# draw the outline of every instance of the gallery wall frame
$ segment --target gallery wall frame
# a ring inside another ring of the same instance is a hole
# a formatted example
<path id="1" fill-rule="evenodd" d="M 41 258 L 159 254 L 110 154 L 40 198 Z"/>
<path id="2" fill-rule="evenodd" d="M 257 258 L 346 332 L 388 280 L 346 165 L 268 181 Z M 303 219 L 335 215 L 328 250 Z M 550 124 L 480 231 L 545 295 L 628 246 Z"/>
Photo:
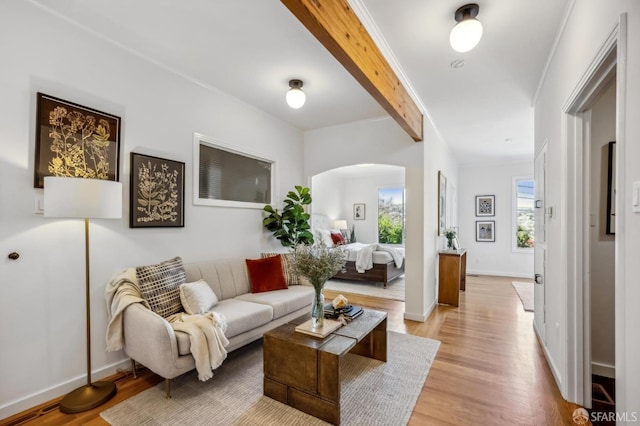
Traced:
<path id="1" fill-rule="evenodd" d="M 607 205 L 606 228 L 606 234 L 615 235 L 615 209 L 616 187 L 616 141 L 612 141 L 608 143 L 608 168 L 607 191 Z"/>
<path id="2" fill-rule="evenodd" d="M 495 221 L 489 220 L 491 221 L 476 221 L 476 242 L 495 242 Z"/>
<path id="3" fill-rule="evenodd" d="M 131 152 L 130 157 L 131 162 L 130 185 L 130 215 L 129 228 L 184 227 L 185 163 L 143 154 Z"/>
<path id="4" fill-rule="evenodd" d="M 447 179 L 441 171 L 438 171 L 438 236 L 444 235 L 446 229 L 446 225 L 447 185 Z"/>
<path id="5" fill-rule="evenodd" d="M 366 218 L 366 207 L 365 203 L 354 203 L 353 208 L 353 216 L 354 220 L 365 220 Z"/>
<path id="6" fill-rule="evenodd" d="M 44 176 L 61 176 L 119 181 L 120 147 L 120 117 L 42 93 L 37 91 L 36 124 L 35 134 L 36 138 L 34 173 L 34 188 L 44 188 Z"/>
<path id="7" fill-rule="evenodd" d="M 495 195 L 477 195 L 475 198 L 475 214 L 477 217 L 490 216 L 495 216 Z"/>

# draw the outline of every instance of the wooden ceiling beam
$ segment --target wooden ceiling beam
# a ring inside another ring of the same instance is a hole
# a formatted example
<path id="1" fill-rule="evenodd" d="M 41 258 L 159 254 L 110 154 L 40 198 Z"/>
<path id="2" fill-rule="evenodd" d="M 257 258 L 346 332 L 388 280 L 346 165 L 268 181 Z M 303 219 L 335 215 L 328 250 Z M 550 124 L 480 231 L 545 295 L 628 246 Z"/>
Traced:
<path id="1" fill-rule="evenodd" d="M 417 143 L 423 140 L 423 115 L 357 16 L 350 7 L 346 0 L 280 0 L 320 42 L 356 79 Z"/>

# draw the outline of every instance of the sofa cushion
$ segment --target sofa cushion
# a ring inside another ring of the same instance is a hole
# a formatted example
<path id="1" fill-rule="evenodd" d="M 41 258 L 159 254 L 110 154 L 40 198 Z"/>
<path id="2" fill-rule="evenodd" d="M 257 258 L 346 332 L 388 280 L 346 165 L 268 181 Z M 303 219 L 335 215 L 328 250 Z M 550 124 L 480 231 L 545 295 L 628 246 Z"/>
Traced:
<path id="1" fill-rule="evenodd" d="M 204 280 L 201 279 L 195 282 L 181 284 L 179 290 L 181 303 L 185 311 L 189 314 L 201 314 L 207 312 L 219 302 L 217 297 L 211 288 Z"/>
<path id="2" fill-rule="evenodd" d="M 262 252 L 260 257 L 265 258 L 280 255 L 282 264 L 283 271 L 285 278 L 285 280 L 288 286 L 296 285 L 300 284 L 299 280 L 299 276 L 294 272 L 292 262 L 293 254 L 291 253 Z"/>
<path id="3" fill-rule="evenodd" d="M 251 285 L 251 293 L 257 293 L 283 289 L 287 289 L 287 285 L 284 277 L 281 256 L 277 256 L 255 259 L 246 259 L 246 263 Z"/>
<path id="4" fill-rule="evenodd" d="M 225 333 L 226 338 L 230 338 L 268 323 L 273 319 L 273 308 L 266 304 L 253 303 L 233 298 L 221 301 L 210 311 L 223 314 L 227 322 L 228 327 Z M 175 331 L 178 345 L 178 351 L 180 355 L 185 355 L 191 353 L 189 335 L 183 332 Z"/>
<path id="5" fill-rule="evenodd" d="M 179 288 L 186 280 L 186 276 L 181 257 L 176 257 L 158 264 L 136 267 L 136 276 L 142 297 L 147 300 L 152 310 L 159 315 L 166 318 L 171 315 L 182 311 L 182 305 L 180 299 Z"/>
<path id="6" fill-rule="evenodd" d="M 219 301 L 232 298 L 238 295 L 250 292 L 250 287 L 246 263 L 244 259 L 241 258 L 237 259 L 233 259 L 211 260 L 184 264 L 188 282 L 192 282 L 202 278 L 213 289 Z"/>
<path id="7" fill-rule="evenodd" d="M 257 293 L 251 293 L 238 296 L 236 299 L 242 300 L 254 303 L 267 305 L 273 307 L 273 319 L 279 318 L 304 307 L 311 304 L 314 292 L 313 287 L 299 285 L 291 287 L 287 290 L 279 290 Z"/>

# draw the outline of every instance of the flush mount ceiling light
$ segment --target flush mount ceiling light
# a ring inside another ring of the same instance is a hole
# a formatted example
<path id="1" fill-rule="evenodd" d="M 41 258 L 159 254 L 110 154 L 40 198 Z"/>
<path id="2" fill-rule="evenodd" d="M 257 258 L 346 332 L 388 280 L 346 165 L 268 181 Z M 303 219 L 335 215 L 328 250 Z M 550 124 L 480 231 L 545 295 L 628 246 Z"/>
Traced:
<path id="1" fill-rule="evenodd" d="M 463 53 L 471 50 L 478 44 L 482 36 L 483 31 L 482 24 L 476 18 L 479 12 L 479 8 L 478 4 L 467 4 L 457 9 L 454 16 L 457 23 L 451 31 L 450 36 L 450 42 L 451 46 L 455 51 Z"/>
<path id="2" fill-rule="evenodd" d="M 306 98 L 305 93 L 301 89 L 303 85 L 302 81 L 297 79 L 293 79 L 289 81 L 290 88 L 287 92 L 286 97 L 287 104 L 294 109 L 299 109 L 304 105 Z"/>

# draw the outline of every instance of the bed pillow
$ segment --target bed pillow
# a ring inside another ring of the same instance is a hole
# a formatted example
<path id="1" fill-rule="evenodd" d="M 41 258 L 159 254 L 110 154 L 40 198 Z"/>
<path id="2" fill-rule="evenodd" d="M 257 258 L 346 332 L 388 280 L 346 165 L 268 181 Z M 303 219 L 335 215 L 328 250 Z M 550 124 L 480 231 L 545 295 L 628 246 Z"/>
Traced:
<path id="1" fill-rule="evenodd" d="M 186 275 L 181 257 L 176 257 L 172 259 L 164 261 L 158 264 L 136 267 L 136 276 L 142 297 L 148 301 L 152 311 L 165 318 L 171 315 L 182 311 L 182 307 L 179 288 L 186 280 Z"/>
<path id="2" fill-rule="evenodd" d="M 318 236 L 318 241 L 316 242 L 320 243 L 322 241 L 328 247 L 333 247 L 333 241 L 331 237 L 331 232 L 328 230 L 323 230 L 321 229 L 316 231 L 316 232 Z"/>
<path id="3" fill-rule="evenodd" d="M 292 254 L 290 253 L 263 252 L 260 257 L 265 258 L 280 255 L 282 264 L 283 273 L 285 277 L 285 280 L 288 286 L 296 285 L 300 285 L 299 276 L 294 272 L 292 262 Z"/>
<path id="4" fill-rule="evenodd" d="M 284 289 L 288 289 L 283 271 L 281 255 L 257 259 L 246 259 L 246 263 L 251 285 L 251 292 L 256 293 Z"/>
<path id="5" fill-rule="evenodd" d="M 179 288 L 179 291 L 181 303 L 184 309 L 187 313 L 192 315 L 197 314 L 203 314 L 207 312 L 218 303 L 218 298 L 211 288 L 204 280 L 201 279 L 195 282 L 182 284 Z"/>
<path id="6" fill-rule="evenodd" d="M 340 233 L 336 232 L 331 232 L 330 235 L 334 246 L 345 245 L 346 243 L 344 236 Z"/>

